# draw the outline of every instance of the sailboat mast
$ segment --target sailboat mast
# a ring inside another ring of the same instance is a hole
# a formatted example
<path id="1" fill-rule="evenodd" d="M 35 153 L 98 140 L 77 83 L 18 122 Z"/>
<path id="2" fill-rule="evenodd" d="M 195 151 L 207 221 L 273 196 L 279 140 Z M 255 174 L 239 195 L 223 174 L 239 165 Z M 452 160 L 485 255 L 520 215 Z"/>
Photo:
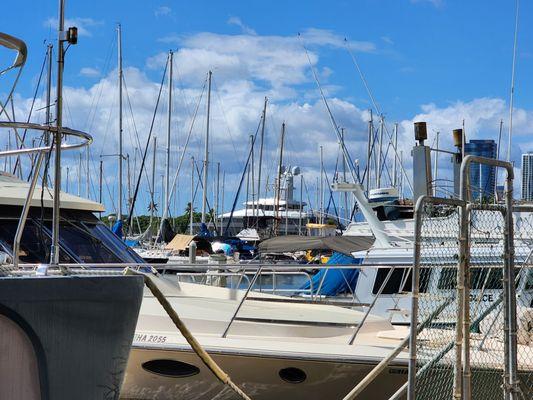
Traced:
<path id="1" fill-rule="evenodd" d="M 384 122 L 384 118 L 382 114 L 380 118 L 379 137 L 378 163 L 377 176 L 377 188 L 381 188 L 381 177 L 382 173 L 383 157 L 382 153 L 383 147 L 383 136 Z"/>
<path id="2" fill-rule="evenodd" d="M 367 167 L 366 180 L 366 193 L 368 198 L 370 187 L 372 167 L 372 161 L 371 157 L 372 153 L 373 133 L 373 117 L 372 110 L 370 110 L 370 119 L 368 123 L 368 130 L 367 153 L 367 164 L 366 169 Z"/>
<path id="3" fill-rule="evenodd" d="M 393 173 L 392 171 L 393 179 L 392 186 L 396 188 L 397 186 L 397 158 L 395 155 L 394 159 L 393 164 Z M 394 128 L 394 140 L 393 145 L 395 153 L 396 154 L 397 150 L 398 140 L 398 123 L 395 123 Z"/>
<path id="4" fill-rule="evenodd" d="M 342 158 L 343 176 L 343 182 L 347 183 L 346 166 L 346 158 L 344 154 L 344 152 L 342 152 L 342 147 L 345 145 L 344 140 L 344 133 L 345 131 L 343 127 L 341 130 L 341 138 L 342 142 L 341 147 Z M 344 217 L 345 223 L 347 222 L 349 217 L 348 204 L 348 193 L 346 192 L 345 191 L 343 195 L 344 199 Z"/>
<path id="5" fill-rule="evenodd" d="M 320 196 L 320 223 L 324 223 L 324 176 L 323 155 L 323 146 L 320 146 L 319 150 L 321 151 L 319 152 L 320 158 L 320 192 L 319 190 Z"/>
<path id="6" fill-rule="evenodd" d="M 284 138 L 285 134 L 285 122 L 282 123 L 281 131 L 280 146 L 280 150 L 278 168 L 277 184 L 276 189 L 276 198 L 275 196 L 276 202 L 275 212 L 276 220 L 276 227 L 278 223 L 280 204 L 281 181 L 281 174 L 283 159 Z M 276 231 L 277 234 L 277 228 Z"/>
<path id="7" fill-rule="evenodd" d="M 118 191 L 117 214 L 117 221 L 122 220 L 122 201 L 123 193 L 122 195 L 123 185 L 123 115 L 123 107 L 122 100 L 123 102 L 122 87 L 123 76 L 122 63 L 122 49 L 121 26 L 120 22 L 117 26 L 118 55 L 118 78 L 119 100 L 118 106 L 119 108 L 119 141 L 118 164 Z"/>
<path id="8" fill-rule="evenodd" d="M 223 215 L 224 211 L 225 191 L 225 171 L 223 171 L 222 186 L 221 192 L 222 190 L 221 199 L 221 215 Z M 221 235 L 222 237 L 224 234 L 223 217 L 220 218 L 220 224 L 219 222 Z"/>
<path id="9" fill-rule="evenodd" d="M 163 214 L 164 219 L 168 214 L 169 207 L 170 181 L 170 163 L 171 141 L 171 129 L 172 107 L 172 97 L 173 75 L 173 52 L 169 50 L 168 61 L 169 65 L 168 96 L 168 103 L 167 126 L 166 151 L 165 174 L 165 187 L 164 189 L 165 193 L 164 197 Z"/>
<path id="10" fill-rule="evenodd" d="M 215 210 L 213 219 L 217 222 L 218 230 L 219 230 L 218 234 L 220 235 L 220 223 L 219 225 L 218 220 L 220 201 L 220 162 L 217 162 L 217 169 L 216 184 L 216 188 L 215 195 L 216 193 Z"/>
<path id="11" fill-rule="evenodd" d="M 64 50 L 63 45 L 64 37 L 64 0 L 59 0 L 58 33 L 57 83 L 56 88 L 57 97 L 56 102 L 56 129 L 54 141 L 55 149 L 54 178 L 53 216 L 52 231 L 51 260 L 52 265 L 59 265 L 59 239 L 60 203 L 61 177 L 61 152 L 62 130 L 62 108 L 63 102 L 62 93 L 63 81 L 64 59 Z"/>
<path id="12" fill-rule="evenodd" d="M 103 189 L 103 161 L 104 160 L 100 159 L 99 166 L 99 203 L 102 203 L 103 197 L 102 199 Z"/>
<path id="13" fill-rule="evenodd" d="M 152 174 L 151 178 L 152 182 L 151 193 L 150 192 L 151 197 L 150 214 L 150 223 L 152 223 L 154 215 L 155 207 L 155 189 L 156 183 L 155 179 L 156 173 L 156 159 L 157 141 L 157 137 L 155 136 L 154 135 L 153 142 L 152 166 Z"/>
<path id="14" fill-rule="evenodd" d="M 189 214 L 190 221 L 190 225 L 189 229 L 190 231 L 190 235 L 193 235 L 194 209 L 194 174 L 195 164 L 194 157 L 191 157 L 191 186 Z"/>
<path id="15" fill-rule="evenodd" d="M 46 102 L 46 124 L 50 125 L 52 121 L 51 112 L 51 98 L 52 76 L 52 66 L 53 48 L 53 44 L 48 44 L 47 49 L 47 79 Z M 44 141 L 45 145 L 49 147 L 50 136 L 50 132 L 45 132 Z M 46 176 L 43 178 L 46 179 Z"/>
<path id="16" fill-rule="evenodd" d="M 434 175 L 433 186 L 433 194 L 436 198 L 437 194 L 437 190 L 438 172 L 438 166 L 439 146 L 439 137 L 440 133 L 438 130 L 436 133 L 436 139 L 435 144 L 436 142 L 436 147 L 434 165 L 434 170 L 433 177 Z"/>
<path id="17" fill-rule="evenodd" d="M 258 175 L 257 198 L 257 205 L 255 208 L 257 211 L 257 216 L 259 216 L 259 204 L 261 192 L 261 187 L 262 165 L 263 154 L 264 140 L 265 127 L 266 119 L 266 112 L 268 100 L 266 96 L 264 100 L 264 105 L 262 115 L 262 119 L 260 139 L 259 159 L 258 162 Z"/>
<path id="18" fill-rule="evenodd" d="M 201 222 L 204 223 L 206 222 L 206 214 L 207 192 L 208 171 L 209 157 L 209 140 L 210 118 L 211 89 L 212 77 L 212 71 L 208 71 L 208 85 L 207 108 L 206 133 L 204 156 L 203 186 L 202 207 L 202 211 Z"/>

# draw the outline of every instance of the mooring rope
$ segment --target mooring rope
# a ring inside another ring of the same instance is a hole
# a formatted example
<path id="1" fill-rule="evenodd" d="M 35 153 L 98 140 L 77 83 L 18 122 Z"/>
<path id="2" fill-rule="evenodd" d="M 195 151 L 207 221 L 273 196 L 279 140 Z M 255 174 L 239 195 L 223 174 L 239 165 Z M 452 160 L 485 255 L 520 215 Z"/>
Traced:
<path id="1" fill-rule="evenodd" d="M 186 326 L 175 311 L 164 295 L 150 276 L 133 270 L 130 268 L 126 268 L 124 272 L 125 275 L 138 275 L 143 276 L 146 285 L 165 310 L 174 324 L 190 345 L 193 350 L 212 373 L 224 384 L 228 386 L 241 398 L 245 400 L 251 400 L 231 379 L 229 375 L 221 369 L 221 368 L 203 348 Z"/>

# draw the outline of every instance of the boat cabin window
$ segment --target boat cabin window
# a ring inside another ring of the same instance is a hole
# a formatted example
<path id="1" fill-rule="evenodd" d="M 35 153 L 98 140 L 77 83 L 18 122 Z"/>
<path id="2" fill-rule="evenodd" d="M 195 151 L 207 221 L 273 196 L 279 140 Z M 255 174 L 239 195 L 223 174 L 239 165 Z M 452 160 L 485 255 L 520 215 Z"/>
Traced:
<path id="1" fill-rule="evenodd" d="M 90 234 L 77 224 L 66 222 L 61 222 L 60 227 L 60 239 L 63 244 L 78 257 L 81 262 L 90 263 L 118 263 L 123 262 L 119 257 L 111 252 L 104 244 L 100 238 Z"/>
<path id="2" fill-rule="evenodd" d="M 121 262 L 134 263 L 143 263 L 144 261 L 140 257 L 113 234 L 106 226 L 101 223 L 84 222 L 83 225 L 92 235 L 98 238 L 115 254 L 121 259 Z"/>
<path id="3" fill-rule="evenodd" d="M 411 268 L 396 268 L 391 275 L 382 292 L 382 294 L 394 294 L 402 292 L 410 292 L 412 289 L 412 272 Z M 385 281 L 390 270 L 390 268 L 378 268 L 373 288 L 372 294 L 376 295 Z M 419 289 L 420 292 L 426 292 L 429 284 L 429 280 L 431 272 L 431 268 L 421 268 L 420 272 Z"/>
<path id="4" fill-rule="evenodd" d="M 19 260 L 24 263 L 36 264 L 41 263 L 48 263 L 50 259 L 51 240 L 45 229 L 29 220 L 25 224 L 24 231 L 21 240 L 19 254 Z M 8 253 L 13 254 L 13 243 L 19 220 L 3 220 L 0 224 L 0 240 L 3 246 Z M 73 263 L 75 262 L 65 251 L 60 251 L 60 263 Z"/>
<path id="5" fill-rule="evenodd" d="M 471 289 L 502 289 L 503 272 L 502 268 L 477 268 L 473 267 L 471 270 L 470 280 L 471 279 L 470 285 Z M 455 289 L 457 280 L 457 268 L 443 268 L 439 278 L 438 287 L 440 289 Z"/>

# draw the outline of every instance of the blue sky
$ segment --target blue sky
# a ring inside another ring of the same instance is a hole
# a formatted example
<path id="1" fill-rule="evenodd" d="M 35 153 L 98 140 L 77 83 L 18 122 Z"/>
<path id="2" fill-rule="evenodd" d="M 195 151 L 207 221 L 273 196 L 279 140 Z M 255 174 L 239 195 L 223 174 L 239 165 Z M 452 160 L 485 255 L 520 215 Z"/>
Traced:
<path id="1" fill-rule="evenodd" d="M 176 146 L 182 145 L 190 120 L 185 110 L 195 103 L 207 70 L 213 69 L 220 104 L 215 112 L 213 158 L 223 163 L 230 183 L 238 178 L 247 138 L 257 124 L 263 97 L 267 94 L 273 103 L 269 140 L 273 161 L 280 121 L 287 120 L 289 141 L 287 154 L 293 164 L 300 164 L 312 183 L 318 173 L 316 158 L 318 145 L 327 147 L 326 165 L 332 169 L 337 156 L 335 139 L 296 33 L 301 32 L 340 124 L 347 127 L 350 148 L 356 158 L 361 157 L 364 150 L 366 111 L 371 104 L 342 40 L 348 38 L 368 82 L 388 122 L 399 122 L 406 156 L 411 145 L 412 121 L 424 119 L 430 122 L 430 131 L 439 130 L 446 134 L 464 119 L 469 137 L 496 137 L 498 122 L 502 117 L 507 124 L 515 6 L 511 1 L 394 0 L 328 1 L 222 1 L 95 1 L 67 1 L 66 17 L 80 28 L 79 44 L 69 49 L 65 76 L 66 94 L 71 113 L 70 124 L 83 129 L 90 128 L 95 137 L 94 158 L 112 144 L 115 114 L 109 112 L 116 89 L 113 85 L 113 70 L 116 66 L 115 26 L 118 21 L 123 25 L 123 49 L 127 83 L 132 92 L 131 103 L 142 143 L 146 135 L 167 49 L 177 50 L 175 67 L 178 72 L 176 104 Z M 45 40 L 55 41 L 55 26 L 51 29 L 57 14 L 57 1 L 11 2 L 7 12 L 0 17 L 2 30 L 26 40 L 29 48 L 29 59 L 17 92 L 18 106 L 23 114 L 33 93 L 45 50 Z M 524 1 L 521 7 L 516 83 L 516 144 L 513 148 L 513 158 L 518 160 L 521 151 L 533 149 L 532 130 L 533 100 L 527 95 L 533 75 L 527 72 L 533 67 L 532 28 L 527 19 L 533 7 Z M 202 128 L 200 123 L 190 153 L 200 153 Z M 87 127 L 87 113 L 106 115 Z M 94 106 L 95 93 L 101 92 L 106 100 Z M 183 187 L 179 201 L 186 201 L 188 188 Z M 110 192 L 115 185 L 110 173 Z M 177 151 L 173 157 L 174 167 L 179 156 Z M 6 91 L 3 81 L 0 92 Z"/>

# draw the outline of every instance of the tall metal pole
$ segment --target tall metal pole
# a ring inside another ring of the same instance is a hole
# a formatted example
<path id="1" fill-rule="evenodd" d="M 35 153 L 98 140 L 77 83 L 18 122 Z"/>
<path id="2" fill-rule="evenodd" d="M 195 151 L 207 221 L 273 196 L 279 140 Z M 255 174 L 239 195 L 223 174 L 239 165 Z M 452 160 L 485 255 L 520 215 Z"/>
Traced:
<path id="1" fill-rule="evenodd" d="M 258 167 L 258 180 L 257 195 L 257 199 L 256 216 L 259 216 L 259 204 L 261 192 L 261 188 L 262 166 L 263 153 L 264 143 L 264 138 L 266 118 L 266 112 L 268 100 L 266 96 L 264 100 L 264 105 L 262 115 L 262 119 L 260 139 L 260 143 Z"/>
<path id="2" fill-rule="evenodd" d="M 128 153 L 126 156 L 126 161 L 127 187 L 127 205 L 128 209 L 130 208 L 131 200 L 131 176 L 130 161 L 130 157 Z M 132 222 L 132 226 L 128 228 L 131 233 L 133 228 L 133 223 Z"/>
<path id="3" fill-rule="evenodd" d="M 277 232 L 280 204 L 281 180 L 281 172 L 283 160 L 284 136 L 285 138 L 285 123 L 283 121 L 281 131 L 280 146 L 280 150 L 278 168 L 276 194 L 275 198 L 276 200 L 275 214 L 276 218 L 276 234 Z"/>
<path id="4" fill-rule="evenodd" d="M 55 147 L 54 180 L 53 218 L 52 229 L 51 260 L 52 265 L 59 265 L 59 232 L 60 210 L 61 169 L 62 116 L 62 108 L 63 102 L 62 93 L 63 81 L 64 59 L 63 39 L 64 31 L 64 0 L 59 0 L 58 31 L 58 61 L 56 93 L 57 93 L 56 106 L 56 118 Z"/>
<path id="5" fill-rule="evenodd" d="M 378 165 L 376 181 L 377 185 L 377 188 L 380 188 L 381 186 L 382 164 L 383 162 L 382 152 L 383 148 L 383 138 L 384 122 L 384 118 L 382 114 L 380 117 L 379 138 L 378 160 Z"/>
<path id="6" fill-rule="evenodd" d="M 371 180 L 372 164 L 371 154 L 372 155 L 373 132 L 373 117 L 372 110 L 370 110 L 370 119 L 368 123 L 368 130 L 367 153 L 367 166 L 366 187 L 367 197 L 369 196 L 370 184 Z"/>
<path id="7" fill-rule="evenodd" d="M 393 169 L 393 179 L 392 186 L 396 188 L 397 188 L 397 171 L 398 157 L 394 156 Z M 394 126 L 394 143 L 393 143 L 395 154 L 397 153 L 398 139 L 398 123 L 395 123 Z"/>
<path id="8" fill-rule="evenodd" d="M 251 188 L 252 210 L 252 214 L 255 218 L 256 213 L 255 212 L 255 177 L 254 168 L 255 170 L 254 154 L 255 150 L 254 149 L 255 140 L 253 135 L 251 135 Z"/>
<path id="9" fill-rule="evenodd" d="M 516 0 L 515 28 L 514 33 L 513 55 L 512 62 L 511 87 L 510 93 L 509 110 L 509 119 L 508 142 L 507 157 L 507 161 L 510 162 L 511 158 L 512 133 L 513 125 L 513 110 L 515 78 L 515 68 L 516 60 L 517 44 L 517 40 L 519 20 L 519 0 Z"/>
<path id="10" fill-rule="evenodd" d="M 320 199 L 320 223 L 323 224 L 324 222 L 324 177 L 323 156 L 323 146 L 320 146 Z"/>
<path id="11" fill-rule="evenodd" d="M 225 171 L 223 171 L 222 188 L 221 207 L 221 214 L 225 213 L 224 212 L 224 208 L 225 188 Z M 220 225 L 221 233 L 222 237 L 224 234 L 224 228 L 223 219 L 221 216 L 219 225 Z"/>
<path id="12" fill-rule="evenodd" d="M 503 128 L 503 119 L 501 119 L 499 125 L 499 133 L 498 137 L 497 148 L 496 159 L 500 160 L 500 151 L 501 143 Z M 498 175 L 499 169 L 495 168 L 493 168 L 494 178 L 495 183 L 494 186 L 494 199 L 497 204 L 498 201 Z"/>
<path id="13" fill-rule="evenodd" d="M 249 165 L 248 164 L 246 172 L 247 176 L 246 189 L 245 212 L 245 215 L 246 227 L 248 227 L 247 225 L 248 219 L 247 221 L 248 213 L 248 206 L 250 191 L 250 172 L 251 166 Z M 250 151 L 253 155 L 253 135 L 249 135 L 250 143 Z"/>
<path id="14" fill-rule="evenodd" d="M 50 126 L 52 121 L 51 114 L 51 97 L 52 75 L 52 66 L 53 48 L 53 44 L 48 44 L 47 49 L 47 56 L 48 68 L 47 79 L 46 102 L 46 124 Z M 45 146 L 49 146 L 50 142 L 50 136 L 49 132 L 45 132 L 44 139 Z M 43 176 L 43 178 L 46 182 L 46 176 Z"/>
<path id="15" fill-rule="evenodd" d="M 166 217 L 169 209 L 170 179 L 170 163 L 171 141 L 171 129 L 172 107 L 172 97 L 173 75 L 173 52 L 169 50 L 168 58 L 169 68 L 168 91 L 169 91 L 168 98 L 167 128 L 166 156 L 165 169 L 165 178 L 163 214 L 163 218 Z"/>
<path id="16" fill-rule="evenodd" d="M 302 225 L 302 220 L 303 200 L 303 175 L 300 175 L 300 193 L 299 212 L 299 221 L 298 225 L 299 235 L 303 234 L 302 233 L 301 231 Z"/>
<path id="17" fill-rule="evenodd" d="M 341 131 L 341 139 L 343 143 L 342 142 L 341 148 L 342 156 L 343 178 L 343 182 L 347 183 L 346 164 L 346 158 L 344 154 L 344 152 L 342 152 L 342 146 L 344 146 L 345 145 L 344 140 L 344 128 L 342 128 Z M 345 223 L 347 222 L 349 218 L 348 199 L 348 192 L 344 192 L 343 194 L 344 198 L 344 217 Z"/>
<path id="18" fill-rule="evenodd" d="M 194 157 L 191 157 L 191 182 L 190 205 L 189 209 L 190 217 L 189 215 L 190 222 L 190 226 L 189 231 L 190 235 L 193 235 L 193 225 L 194 219 L 193 221 L 194 207 L 194 174 L 195 164 Z"/>
<path id="19" fill-rule="evenodd" d="M 436 198 L 437 194 L 437 186 L 438 174 L 438 170 L 439 142 L 439 137 L 440 133 L 438 130 L 436 133 L 436 148 L 434 164 L 434 171 L 433 190 L 433 194 Z"/>
<path id="20" fill-rule="evenodd" d="M 122 218 L 123 176 L 123 114 L 122 110 L 123 106 L 122 103 L 123 99 L 122 92 L 123 72 L 122 67 L 122 46 L 121 25 L 120 22 L 117 26 L 118 54 L 118 77 L 119 99 L 119 142 L 118 165 L 118 192 L 117 215 L 117 221 L 120 221 Z"/>
<path id="21" fill-rule="evenodd" d="M 219 231 L 218 234 L 222 234 L 220 232 L 220 224 L 218 223 L 219 207 L 220 186 L 220 162 L 217 162 L 217 169 L 216 184 L 216 188 L 215 192 L 216 196 L 215 200 L 215 214 L 213 219 L 217 222 L 217 226 Z"/>
<path id="22" fill-rule="evenodd" d="M 209 161 L 209 140 L 210 118 L 211 89 L 212 75 L 212 71 L 208 71 L 208 85 L 207 108 L 206 133 L 204 159 L 203 184 L 202 209 L 202 213 L 201 222 L 204 223 L 206 222 L 206 214 L 207 192 L 208 169 Z"/>
<path id="23" fill-rule="evenodd" d="M 151 197 L 150 218 L 150 222 L 152 223 L 154 215 L 155 207 L 155 193 L 156 179 L 155 181 L 156 175 L 156 161 L 157 141 L 157 137 L 155 136 L 154 135 L 153 142 L 152 166 L 152 174 L 151 178 L 152 182 L 151 194 L 150 192 Z"/>

